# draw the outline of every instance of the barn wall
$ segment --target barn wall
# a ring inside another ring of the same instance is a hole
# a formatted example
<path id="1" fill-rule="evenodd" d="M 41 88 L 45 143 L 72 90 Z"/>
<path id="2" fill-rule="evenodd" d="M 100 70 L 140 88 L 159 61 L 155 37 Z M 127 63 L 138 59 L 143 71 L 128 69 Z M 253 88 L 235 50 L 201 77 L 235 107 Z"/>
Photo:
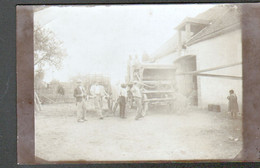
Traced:
<path id="1" fill-rule="evenodd" d="M 173 53 L 172 53 L 168 55 L 156 60 L 156 63 L 158 63 L 161 64 L 159 63 L 164 64 L 169 64 L 173 63 L 176 58 L 178 57 L 177 52 Z"/>
<path id="2" fill-rule="evenodd" d="M 234 63 L 242 62 L 242 49 L 241 34 L 241 30 L 237 30 L 205 41 L 203 41 L 195 44 L 189 47 L 189 50 L 196 56 L 197 60 L 197 70 L 201 70 L 209 68 L 217 67 L 222 65 L 226 65 Z M 222 110 L 225 111 L 227 110 L 227 98 L 230 88 L 234 90 L 238 97 L 238 102 L 241 110 L 242 104 L 242 80 L 236 80 L 220 78 L 212 77 L 204 77 L 200 76 L 197 80 L 198 80 L 198 89 L 199 107 L 207 108 L 208 104 L 218 104 L 222 106 Z M 219 70 L 207 72 L 207 73 L 223 75 L 242 76 L 242 65 L 236 66 Z"/>
<path id="3" fill-rule="evenodd" d="M 194 80 L 193 76 L 189 75 L 178 75 L 176 77 L 177 86 L 179 93 L 180 93 L 185 96 L 188 97 L 194 89 L 196 89 L 194 82 L 196 82 L 198 81 L 194 81 Z M 196 57 L 194 56 L 192 57 L 182 57 L 184 58 L 177 60 L 179 61 L 175 61 L 176 71 L 177 74 L 179 73 L 186 72 L 196 71 Z"/>

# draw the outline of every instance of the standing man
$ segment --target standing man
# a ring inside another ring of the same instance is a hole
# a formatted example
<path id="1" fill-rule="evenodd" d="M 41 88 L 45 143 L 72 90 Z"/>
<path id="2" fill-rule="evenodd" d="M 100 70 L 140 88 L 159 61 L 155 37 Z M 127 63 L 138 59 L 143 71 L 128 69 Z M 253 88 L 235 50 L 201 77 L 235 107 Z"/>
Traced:
<path id="1" fill-rule="evenodd" d="M 127 92 L 127 102 L 130 110 L 132 108 L 133 104 L 133 95 L 131 90 L 133 86 L 133 84 L 131 83 L 129 84 L 128 84 L 126 88 Z"/>
<path id="2" fill-rule="evenodd" d="M 228 109 L 231 113 L 231 117 L 234 119 L 238 118 L 237 117 L 237 114 L 239 111 L 237 100 L 237 97 L 235 93 L 234 94 L 234 90 L 230 90 L 229 93 L 230 94 L 227 98 L 229 101 L 228 105 Z"/>
<path id="3" fill-rule="evenodd" d="M 112 111 L 114 115 L 114 117 L 118 106 L 119 100 L 120 88 L 119 83 L 116 84 L 111 86 L 111 90 L 112 94 L 111 96 L 112 104 L 111 102 L 112 106 Z"/>
<path id="4" fill-rule="evenodd" d="M 134 99 L 135 102 L 137 107 L 137 114 L 135 118 L 137 120 L 142 117 L 143 117 L 142 112 L 142 95 L 140 89 L 140 84 L 139 84 L 136 82 L 134 82 L 134 84 L 131 90 L 132 90 L 132 92 Z"/>
<path id="5" fill-rule="evenodd" d="M 120 113 L 120 117 L 122 118 L 126 118 L 125 115 L 126 101 L 127 93 L 126 89 L 126 85 L 125 84 L 121 84 L 121 86 L 119 98 Z"/>
<path id="6" fill-rule="evenodd" d="M 82 122 L 86 121 L 86 104 L 85 100 L 87 97 L 85 89 L 82 85 L 81 79 L 77 81 L 77 86 L 74 90 L 74 97 L 76 98 L 77 114 L 77 120 L 78 122 Z"/>
<path id="7" fill-rule="evenodd" d="M 112 112 L 112 104 L 113 106 L 112 97 L 112 87 L 113 86 L 109 85 L 107 91 L 107 92 L 109 96 L 107 98 L 106 96 L 107 104 L 109 112 Z"/>
<path id="8" fill-rule="evenodd" d="M 91 86 L 90 92 L 91 94 L 94 98 L 95 109 L 96 109 L 100 119 L 101 119 L 105 118 L 103 116 L 103 99 L 106 95 L 108 98 L 108 94 L 105 91 L 104 87 L 97 82 L 95 82 L 95 84 Z"/>

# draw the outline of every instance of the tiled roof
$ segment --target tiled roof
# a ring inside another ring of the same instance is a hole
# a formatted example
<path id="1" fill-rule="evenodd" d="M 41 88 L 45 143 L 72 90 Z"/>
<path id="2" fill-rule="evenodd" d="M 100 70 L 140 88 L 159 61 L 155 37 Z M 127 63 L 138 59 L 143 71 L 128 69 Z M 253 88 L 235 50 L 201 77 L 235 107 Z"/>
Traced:
<path id="1" fill-rule="evenodd" d="M 216 6 L 215 6 L 202 13 L 198 14 L 195 18 L 199 19 L 210 20 L 216 20 L 219 16 L 221 13 L 225 13 L 228 9 L 226 5 L 218 5 Z"/>
<path id="2" fill-rule="evenodd" d="M 203 19 L 207 19 L 211 21 L 211 23 L 195 35 L 186 43 L 189 45 L 204 40 L 208 35 L 216 33 L 216 32 L 221 33 L 221 31 L 232 26 L 240 23 L 241 10 L 239 6 L 229 5 L 220 5 L 215 7 L 214 7 L 203 13 L 198 15 L 196 18 Z"/>
<path id="3" fill-rule="evenodd" d="M 209 35 L 216 34 L 217 31 L 219 34 L 224 33 L 224 29 L 240 23 L 241 9 L 239 5 L 218 5 L 194 17 L 194 19 L 196 19 L 207 20 L 211 22 L 204 28 L 192 37 L 187 43 L 187 45 L 191 45 L 197 42 L 207 39 Z M 152 56 L 153 59 L 158 59 L 168 55 L 174 52 L 176 52 L 176 50 L 178 43 L 178 34 L 176 34 L 173 36 L 156 51 Z"/>

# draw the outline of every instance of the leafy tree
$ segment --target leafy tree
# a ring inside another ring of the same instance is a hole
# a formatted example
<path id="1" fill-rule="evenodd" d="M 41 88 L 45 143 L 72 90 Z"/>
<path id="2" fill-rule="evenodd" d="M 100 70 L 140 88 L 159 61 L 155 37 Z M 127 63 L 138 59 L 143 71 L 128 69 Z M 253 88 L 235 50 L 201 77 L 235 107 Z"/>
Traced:
<path id="1" fill-rule="evenodd" d="M 66 53 L 64 49 L 62 47 L 62 42 L 56 38 L 54 33 L 50 30 L 46 28 L 44 28 L 38 25 L 35 25 L 34 32 L 34 65 L 35 67 L 40 69 L 45 66 L 48 65 L 49 67 L 53 67 L 57 69 L 59 69 L 62 65 L 62 60 L 66 57 Z"/>

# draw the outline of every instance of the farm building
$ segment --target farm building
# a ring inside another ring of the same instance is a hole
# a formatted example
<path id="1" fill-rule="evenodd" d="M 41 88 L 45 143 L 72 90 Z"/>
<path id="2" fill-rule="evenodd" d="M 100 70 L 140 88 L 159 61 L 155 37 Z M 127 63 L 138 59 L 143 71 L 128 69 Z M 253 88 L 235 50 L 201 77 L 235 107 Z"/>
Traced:
<path id="1" fill-rule="evenodd" d="M 241 13 L 241 8 L 237 5 L 218 5 L 200 14 L 193 18 L 186 18 L 174 29 L 178 32 L 155 52 L 149 62 L 160 63 L 167 63 L 171 62 L 176 66 L 178 75 L 176 78 L 179 92 L 188 97 L 192 93 L 196 94 L 193 104 L 203 108 L 208 108 L 208 106 L 212 104 L 221 107 L 221 111 L 227 111 L 227 97 L 229 93 L 229 90 L 233 89 L 237 95 L 239 106 L 241 112 L 242 106 L 242 50 L 241 27 L 241 23 L 240 19 Z"/>

